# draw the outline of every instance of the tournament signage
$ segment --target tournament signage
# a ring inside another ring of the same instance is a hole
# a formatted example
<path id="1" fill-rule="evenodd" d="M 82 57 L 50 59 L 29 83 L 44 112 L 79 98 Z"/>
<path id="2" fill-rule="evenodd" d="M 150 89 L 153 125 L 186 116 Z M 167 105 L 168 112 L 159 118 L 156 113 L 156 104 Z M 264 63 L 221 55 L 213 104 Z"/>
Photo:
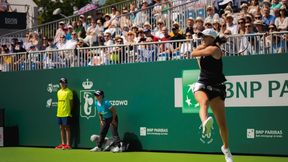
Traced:
<path id="1" fill-rule="evenodd" d="M 26 29 L 26 23 L 27 25 L 26 18 L 26 13 L 9 12 L 2 12 L 0 15 L 0 28 L 7 29 Z"/>

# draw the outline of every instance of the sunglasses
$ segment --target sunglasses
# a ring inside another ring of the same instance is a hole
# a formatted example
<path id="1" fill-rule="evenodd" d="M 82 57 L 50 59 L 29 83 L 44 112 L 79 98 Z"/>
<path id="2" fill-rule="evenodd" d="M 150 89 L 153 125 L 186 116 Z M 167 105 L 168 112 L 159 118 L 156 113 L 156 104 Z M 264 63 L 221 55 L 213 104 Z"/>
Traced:
<path id="1" fill-rule="evenodd" d="M 186 35 L 186 37 L 191 37 L 193 35 Z"/>
<path id="2" fill-rule="evenodd" d="M 245 25 L 246 28 L 251 27 L 251 25 Z"/>
<path id="3" fill-rule="evenodd" d="M 244 22 L 242 21 L 240 22 L 237 23 L 239 24 L 244 24 Z"/>
<path id="4" fill-rule="evenodd" d="M 261 19 L 261 17 L 255 17 L 255 19 Z"/>

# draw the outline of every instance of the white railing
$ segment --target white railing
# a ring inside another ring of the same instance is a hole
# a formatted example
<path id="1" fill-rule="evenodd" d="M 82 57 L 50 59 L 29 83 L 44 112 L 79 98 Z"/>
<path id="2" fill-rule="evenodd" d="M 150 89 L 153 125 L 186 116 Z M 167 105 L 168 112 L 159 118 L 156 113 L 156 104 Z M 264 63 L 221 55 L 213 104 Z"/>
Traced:
<path id="1" fill-rule="evenodd" d="M 136 44 L 118 44 L 111 46 L 101 46 L 93 47 L 62 50 L 42 51 L 27 52 L 23 53 L 4 54 L 0 55 L 0 69 L 3 71 L 12 71 L 35 70 L 45 69 L 66 68 L 74 67 L 97 66 L 121 64 L 152 62 L 176 60 L 191 59 L 191 52 L 201 43 L 201 39 L 195 40 L 191 39 L 172 41 L 160 42 L 147 42 Z M 288 54 L 288 32 L 281 32 L 281 33 L 238 35 L 228 37 L 228 41 L 221 46 L 224 56 L 234 56 L 268 54 Z"/>

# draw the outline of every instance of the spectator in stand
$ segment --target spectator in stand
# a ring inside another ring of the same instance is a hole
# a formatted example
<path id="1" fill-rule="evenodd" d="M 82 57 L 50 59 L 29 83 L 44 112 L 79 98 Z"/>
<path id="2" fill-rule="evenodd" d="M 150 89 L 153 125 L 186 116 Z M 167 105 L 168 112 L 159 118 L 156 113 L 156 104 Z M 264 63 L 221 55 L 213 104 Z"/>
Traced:
<path id="1" fill-rule="evenodd" d="M 254 23 L 256 29 L 256 33 L 265 33 L 266 32 L 265 27 L 265 25 L 263 21 L 261 20 L 255 20 Z"/>
<path id="2" fill-rule="evenodd" d="M 280 8 L 280 17 L 277 17 L 275 20 L 275 24 L 278 30 L 283 31 L 287 31 L 288 29 L 288 23 L 287 10 L 286 12 L 287 8 L 283 6 Z"/>
<path id="3" fill-rule="evenodd" d="M 160 18 L 161 20 L 162 12 L 162 5 L 160 1 L 161 0 L 154 0 L 155 3 L 154 3 L 152 11 L 152 22 L 154 22 L 154 23 L 158 21 Z"/>
<path id="4" fill-rule="evenodd" d="M 225 20 L 224 18 L 224 20 L 220 22 L 220 34 L 224 34 L 224 32 L 227 28 L 227 26 Z"/>
<path id="5" fill-rule="evenodd" d="M 214 12 L 214 8 L 210 5 L 208 5 L 206 9 L 207 16 L 204 21 L 205 22 L 213 22 L 214 19 L 219 19 L 219 15 L 218 14 Z"/>
<path id="6" fill-rule="evenodd" d="M 148 4 L 147 0 L 144 0 L 141 8 L 141 11 L 136 14 L 136 17 L 134 23 L 136 26 L 142 27 L 144 24 L 144 23 L 148 21 L 149 14 L 148 13 L 148 9 L 147 11 Z"/>
<path id="7" fill-rule="evenodd" d="M 117 12 L 117 10 L 115 6 L 111 6 L 111 11 L 110 18 L 113 19 L 118 15 L 116 14 Z"/>
<path id="8" fill-rule="evenodd" d="M 97 35 L 96 30 L 96 22 L 93 18 L 91 21 L 91 26 L 89 27 L 88 28 L 86 32 L 86 37 L 84 38 L 84 42 L 89 44 L 90 47 L 96 44 L 96 33 Z"/>
<path id="9" fill-rule="evenodd" d="M 68 29 L 65 36 L 66 38 L 66 40 L 70 40 L 72 38 L 71 34 L 73 30 L 73 26 L 72 25 L 68 25 Z"/>
<path id="10" fill-rule="evenodd" d="M 243 3 L 240 8 L 241 8 L 240 13 L 241 16 L 243 16 L 247 14 L 248 14 L 248 7 L 247 3 Z"/>
<path id="11" fill-rule="evenodd" d="M 248 8 L 248 13 L 252 14 L 253 15 L 257 14 L 255 13 L 260 13 L 261 9 L 260 9 L 258 0 L 251 0 L 250 6 Z"/>
<path id="12" fill-rule="evenodd" d="M 110 32 L 105 32 L 104 37 L 105 41 L 104 45 L 107 46 L 109 46 L 114 45 L 111 34 Z"/>
<path id="13" fill-rule="evenodd" d="M 26 51 L 21 44 L 21 42 L 17 40 L 15 43 L 15 44 L 12 50 L 13 53 L 26 52 Z"/>
<path id="14" fill-rule="evenodd" d="M 226 17 L 225 21 L 226 19 L 226 28 L 230 30 L 232 33 L 233 34 L 237 34 L 238 32 L 238 26 L 237 25 L 233 23 L 233 20 L 234 18 L 232 14 L 227 14 Z"/>
<path id="15" fill-rule="evenodd" d="M 79 17 L 79 21 L 80 21 L 82 26 L 84 27 L 85 31 L 87 30 L 88 26 L 86 22 L 85 17 L 84 15 L 80 15 Z"/>
<path id="16" fill-rule="evenodd" d="M 32 33 L 30 36 L 30 33 L 26 33 L 25 36 L 24 42 L 23 45 L 26 51 L 31 48 L 29 47 L 32 46 L 32 42 L 31 44 L 30 40 L 32 36 Z"/>
<path id="17" fill-rule="evenodd" d="M 205 28 L 203 27 L 205 26 L 196 26 L 194 32 L 194 34 L 192 36 L 194 40 L 199 40 L 201 38 L 200 33 L 202 33 L 202 30 L 203 32 Z"/>
<path id="18" fill-rule="evenodd" d="M 120 28 L 122 29 L 125 27 L 123 26 L 128 26 L 130 28 L 132 26 L 132 22 L 130 20 L 130 15 L 128 14 L 128 10 L 123 10 L 122 13 L 123 14 L 120 19 Z"/>
<path id="19" fill-rule="evenodd" d="M 191 56 L 192 46 L 192 39 L 191 41 L 192 37 L 192 34 L 189 32 L 187 32 L 186 35 L 186 39 L 187 41 L 182 44 L 181 45 L 180 50 L 180 54 L 182 58 L 189 58 L 190 54 Z"/>
<path id="20" fill-rule="evenodd" d="M 131 20 L 132 24 L 135 24 L 135 20 L 137 12 L 136 14 L 136 5 L 133 3 L 131 3 L 130 6 L 130 22 Z"/>
<path id="21" fill-rule="evenodd" d="M 149 22 L 145 22 L 143 26 L 144 30 L 151 30 L 152 32 L 152 27 Z"/>
<path id="22" fill-rule="evenodd" d="M 65 37 L 65 33 L 64 29 L 65 25 L 64 21 L 60 21 L 59 23 L 59 27 L 56 32 L 54 39 L 54 43 L 58 43 L 60 41 L 60 37 L 64 35 Z"/>
<path id="23" fill-rule="evenodd" d="M 104 33 L 109 32 L 111 35 L 113 39 L 117 33 L 117 25 L 114 23 L 112 23 L 109 27 L 109 28 L 104 31 Z"/>
<path id="24" fill-rule="evenodd" d="M 185 31 L 185 34 L 189 32 L 190 33 L 193 35 L 194 33 L 194 27 L 193 29 L 194 25 L 194 21 L 192 17 L 189 17 L 187 20 L 187 27 Z"/>
<path id="25" fill-rule="evenodd" d="M 169 0 L 162 0 L 162 19 L 166 20 L 167 19 L 168 19 L 169 10 L 172 6 L 173 8 L 173 3 Z"/>
<path id="26" fill-rule="evenodd" d="M 244 35 L 245 33 L 245 21 L 244 17 L 240 17 L 238 20 L 238 34 Z"/>
<path id="27" fill-rule="evenodd" d="M 10 7 L 8 2 L 6 1 L 8 0 L 1 0 L 0 5 L 0 12 L 8 12 Z"/>
<path id="28" fill-rule="evenodd" d="M 48 41 L 48 46 L 46 47 L 46 51 L 51 50 L 56 50 L 57 48 L 53 42 L 55 41 L 51 38 L 49 38 Z"/>
<path id="29" fill-rule="evenodd" d="M 86 34 L 85 28 L 83 26 L 81 22 L 82 21 L 77 20 L 79 21 L 76 22 L 77 26 L 75 30 L 75 31 L 77 34 L 77 38 L 85 38 Z"/>
<path id="30" fill-rule="evenodd" d="M 169 41 L 171 38 L 169 34 L 168 28 L 164 26 L 164 28 L 163 26 L 161 31 L 164 37 L 163 37 L 159 40 L 164 41 Z"/>
<path id="31" fill-rule="evenodd" d="M 212 21 L 209 19 L 208 18 L 204 24 L 205 29 L 213 29 Z"/>
<path id="32" fill-rule="evenodd" d="M 71 39 L 66 41 L 66 49 L 75 49 L 77 44 L 77 34 L 74 30 L 71 34 L 72 38 L 71 36 Z"/>
<path id="33" fill-rule="evenodd" d="M 160 38 L 160 39 L 164 37 L 164 35 L 163 35 L 161 30 L 165 25 L 163 20 L 161 19 L 160 18 L 157 22 L 157 26 L 154 31 L 154 35 L 159 38 Z"/>
<path id="34" fill-rule="evenodd" d="M 133 31 L 136 35 L 137 37 L 138 35 L 137 36 L 138 32 L 138 27 L 134 25 L 131 27 L 131 31 Z"/>
<path id="35" fill-rule="evenodd" d="M 127 37 L 126 43 L 125 41 L 125 45 L 131 45 L 136 43 L 135 39 L 136 35 L 133 31 L 129 31 L 127 34 L 126 39 Z"/>
<path id="36" fill-rule="evenodd" d="M 158 42 L 159 40 L 159 38 L 155 37 L 152 33 L 150 29 L 144 29 L 144 34 L 145 32 L 146 39 L 149 37 L 151 38 L 153 42 Z M 150 41 L 149 40 L 149 42 L 150 42 Z M 146 41 L 147 41 L 147 40 L 146 40 Z"/>
<path id="37" fill-rule="evenodd" d="M 274 24 L 270 24 L 269 27 L 269 35 L 266 36 L 265 42 L 265 44 L 266 42 L 265 47 L 267 47 L 267 53 L 283 53 L 284 51 L 285 44 L 284 41 L 280 35 L 276 34 L 272 34 L 273 32 L 277 32 L 277 28 Z"/>
<path id="38" fill-rule="evenodd" d="M 282 3 L 279 2 L 279 0 L 272 0 L 271 9 L 272 10 L 277 10 L 275 9 L 279 10 L 282 6 Z"/>
<path id="39" fill-rule="evenodd" d="M 120 11 L 116 11 L 116 16 L 112 19 L 111 20 L 111 24 L 114 24 L 116 28 L 120 27 L 120 23 L 121 13 Z"/>
<path id="40" fill-rule="evenodd" d="M 48 46 L 48 41 L 46 36 L 43 36 L 42 41 L 42 43 L 39 48 L 40 51 L 45 50 L 46 50 L 46 49 Z"/>
<path id="41" fill-rule="evenodd" d="M 195 21 L 195 27 L 204 27 L 204 22 L 202 18 L 201 17 L 197 17 Z"/>
<path id="42" fill-rule="evenodd" d="M 140 40 L 145 41 L 146 41 L 146 38 L 144 33 L 144 29 L 143 28 L 139 28 L 138 33 L 138 35 L 136 39 L 136 43 L 140 43 Z"/>
<path id="43" fill-rule="evenodd" d="M 185 38 L 184 34 L 183 36 L 183 31 L 181 30 L 178 22 L 174 22 L 172 26 L 172 32 L 170 32 L 170 34 L 171 38 L 175 36 L 178 37 L 179 36 L 183 38 L 184 40 Z M 173 27 L 175 29 L 173 32 Z M 177 33 L 174 32 L 177 31 Z"/>
<path id="44" fill-rule="evenodd" d="M 104 31 L 109 28 L 110 24 L 111 26 L 112 19 L 111 21 L 111 16 L 108 14 L 104 15 L 104 17 L 105 21 L 103 25 L 104 25 Z"/>
<path id="45" fill-rule="evenodd" d="M 32 34 L 32 36 L 30 40 L 30 42 L 33 44 L 31 45 L 35 46 L 38 50 L 40 45 L 39 42 L 39 35 L 35 30 Z"/>
<path id="46" fill-rule="evenodd" d="M 104 30 L 104 27 L 102 22 L 99 18 L 97 21 L 96 30 L 96 32 L 99 36 L 99 34 L 103 34 Z"/>
<path id="47" fill-rule="evenodd" d="M 88 20 L 86 22 L 87 26 L 87 30 L 91 25 L 92 17 L 90 14 L 89 17 L 88 15 L 86 20 Z"/>
<path id="48" fill-rule="evenodd" d="M 62 49 L 66 49 L 66 44 L 65 35 L 61 35 L 63 36 L 60 36 L 60 39 L 56 44 L 57 49 L 62 50 Z"/>
<path id="49" fill-rule="evenodd" d="M 271 24 L 274 24 L 275 22 L 275 16 L 271 15 L 270 12 L 270 8 L 266 7 L 265 6 L 262 10 L 262 19 L 265 25 L 268 26 Z"/>
<path id="50" fill-rule="evenodd" d="M 219 19 L 215 19 L 214 21 L 213 19 L 213 23 L 212 26 L 213 24 L 213 29 L 219 34 L 221 31 L 221 27 L 220 20 Z"/>

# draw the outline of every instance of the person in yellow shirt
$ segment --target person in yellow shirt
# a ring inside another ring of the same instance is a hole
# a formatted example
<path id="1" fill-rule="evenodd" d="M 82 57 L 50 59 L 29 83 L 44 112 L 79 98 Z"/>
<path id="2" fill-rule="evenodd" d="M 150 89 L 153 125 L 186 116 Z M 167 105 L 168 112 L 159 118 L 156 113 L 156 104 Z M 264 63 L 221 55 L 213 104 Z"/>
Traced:
<path id="1" fill-rule="evenodd" d="M 71 149 L 70 143 L 71 135 L 70 124 L 71 126 L 71 120 L 72 114 L 71 116 L 71 111 L 73 100 L 73 94 L 71 90 L 67 87 L 67 84 L 68 82 L 66 78 L 61 78 L 59 82 L 60 82 L 61 89 L 57 92 L 58 105 L 57 108 L 57 117 L 58 123 L 60 126 L 61 142 L 62 143 L 54 148 L 57 149 Z M 66 138 L 66 142 L 65 140 Z"/>

